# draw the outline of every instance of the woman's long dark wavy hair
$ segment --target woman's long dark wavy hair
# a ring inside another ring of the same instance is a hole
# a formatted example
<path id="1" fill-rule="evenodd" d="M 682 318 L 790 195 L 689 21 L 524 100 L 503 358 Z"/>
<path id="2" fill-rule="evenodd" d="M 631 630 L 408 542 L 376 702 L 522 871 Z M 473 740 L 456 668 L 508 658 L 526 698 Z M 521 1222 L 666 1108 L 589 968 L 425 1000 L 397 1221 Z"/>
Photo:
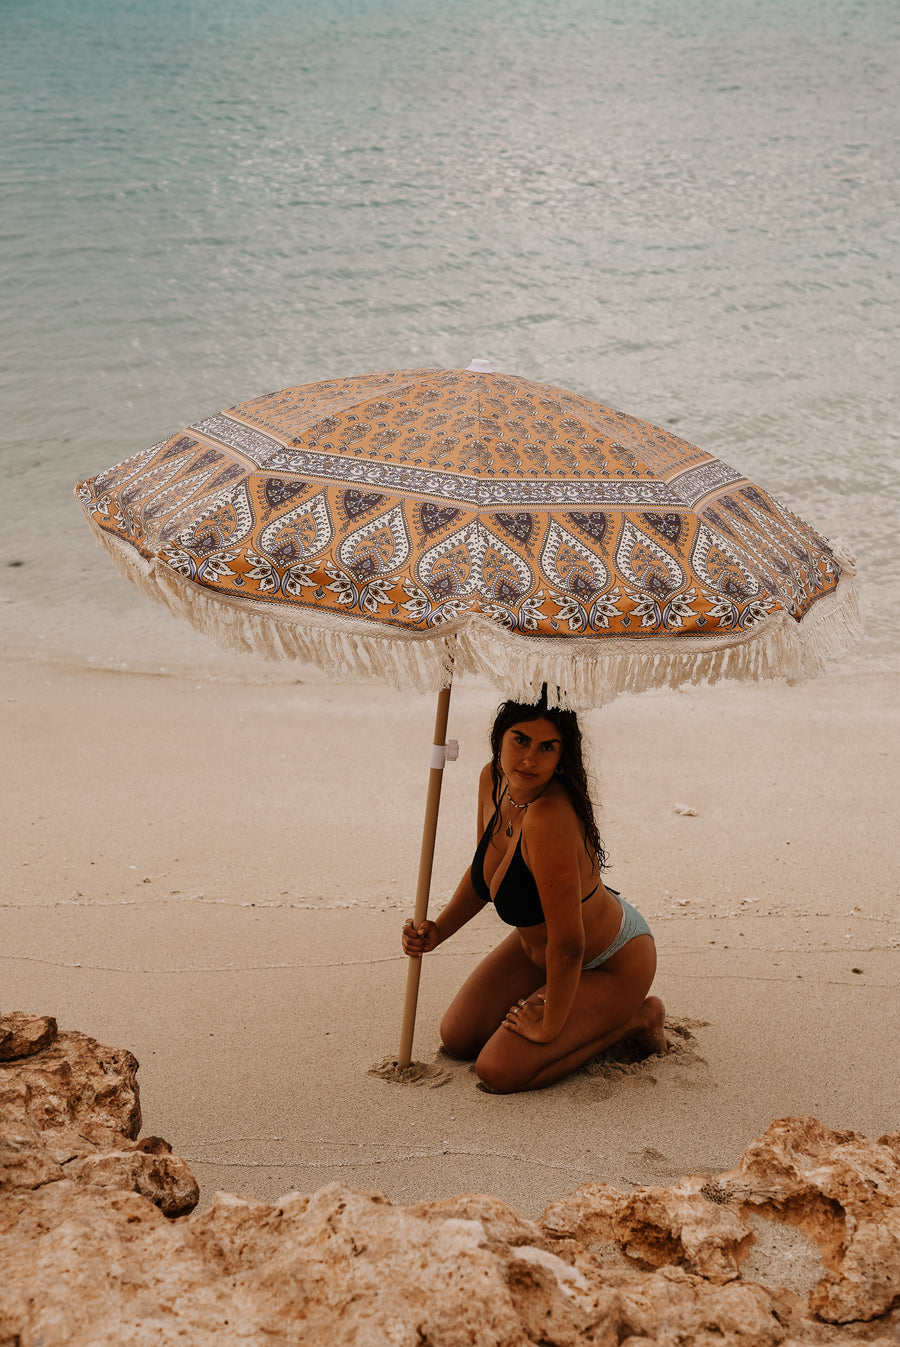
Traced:
<path id="1" fill-rule="evenodd" d="M 593 853 L 599 872 L 608 866 L 608 858 L 600 837 L 589 792 L 583 757 L 583 740 L 576 713 L 559 707 L 548 708 L 545 685 L 539 702 L 533 704 L 507 701 L 498 710 L 492 727 L 490 739 L 492 757 L 491 761 L 492 795 L 499 824 L 499 808 L 501 792 L 500 750 L 504 734 L 514 724 L 544 718 L 550 721 L 561 735 L 562 751 L 557 771 L 560 783 L 565 789 L 584 831 L 585 846 L 589 854 Z"/>

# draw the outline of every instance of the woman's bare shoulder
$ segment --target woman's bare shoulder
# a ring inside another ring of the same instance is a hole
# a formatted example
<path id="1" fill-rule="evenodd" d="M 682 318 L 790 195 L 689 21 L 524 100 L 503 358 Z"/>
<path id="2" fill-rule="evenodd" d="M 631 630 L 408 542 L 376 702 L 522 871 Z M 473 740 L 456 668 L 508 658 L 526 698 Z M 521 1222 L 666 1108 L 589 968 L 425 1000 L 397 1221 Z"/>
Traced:
<path id="1" fill-rule="evenodd" d="M 523 835 L 541 836 L 556 833 L 578 832 L 580 827 L 577 815 L 568 794 L 562 786 L 555 786 L 531 805 L 526 812 L 523 822 Z"/>
<path id="2" fill-rule="evenodd" d="M 577 816 L 563 787 L 549 789 L 547 794 L 534 802 L 527 810 L 522 825 L 523 857 L 535 878 L 543 899 L 546 887 L 555 892 L 562 886 L 571 898 L 580 883 L 581 855 L 581 835 Z"/>

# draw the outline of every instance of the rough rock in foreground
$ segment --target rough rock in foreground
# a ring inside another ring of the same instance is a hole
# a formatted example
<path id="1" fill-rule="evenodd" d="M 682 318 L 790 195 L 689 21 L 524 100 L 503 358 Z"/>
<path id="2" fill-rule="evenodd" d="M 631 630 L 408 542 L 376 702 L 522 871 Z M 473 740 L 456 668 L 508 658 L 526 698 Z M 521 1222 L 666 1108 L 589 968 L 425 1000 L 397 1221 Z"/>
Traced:
<path id="1" fill-rule="evenodd" d="M 624 1192 L 589 1184 L 549 1208 L 539 1222 L 526 1221 L 498 1198 L 465 1195 L 446 1201 L 394 1207 L 382 1194 L 329 1185 L 311 1196 L 292 1193 L 273 1204 L 219 1193 L 206 1213 L 186 1217 L 198 1193 L 187 1166 L 158 1137 L 141 1141 L 135 1058 L 76 1033 L 58 1033 L 52 1021 L 22 1015 L 0 1017 L 0 1042 L 16 1046 L 0 1064 L 0 1347 L 209 1344 L 393 1347 L 651 1347 L 716 1347 L 900 1341 L 900 1134 L 872 1143 L 854 1132 L 832 1132 L 810 1118 L 778 1120 L 724 1175 L 688 1177 L 675 1187 Z"/>

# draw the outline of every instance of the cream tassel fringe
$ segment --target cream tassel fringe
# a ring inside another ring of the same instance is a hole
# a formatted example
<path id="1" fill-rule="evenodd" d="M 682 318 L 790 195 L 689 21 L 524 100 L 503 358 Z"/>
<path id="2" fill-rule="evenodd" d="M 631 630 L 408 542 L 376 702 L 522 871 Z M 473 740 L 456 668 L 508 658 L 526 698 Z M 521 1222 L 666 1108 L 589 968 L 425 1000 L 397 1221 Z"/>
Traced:
<path id="1" fill-rule="evenodd" d="M 579 711 L 608 704 L 620 694 L 725 680 L 746 681 L 781 678 L 794 682 L 817 675 L 851 648 L 862 630 L 853 558 L 838 542 L 833 549 L 843 572 L 836 590 L 815 604 L 800 624 L 783 612 L 764 620 L 747 632 L 705 636 L 582 638 L 526 637 L 475 615 L 425 633 L 394 633 L 370 621 L 353 621 L 305 609 L 286 614 L 258 601 L 216 596 L 185 579 L 161 561 L 147 562 L 133 547 L 99 528 L 88 516 L 94 534 L 112 556 L 120 572 L 147 594 L 227 649 L 259 654 L 270 660 L 294 659 L 311 664 L 348 681 L 374 680 L 422 693 L 449 686 L 453 676 L 464 672 L 486 676 L 508 697 L 527 702 L 537 701 L 544 681 L 551 699 Z"/>

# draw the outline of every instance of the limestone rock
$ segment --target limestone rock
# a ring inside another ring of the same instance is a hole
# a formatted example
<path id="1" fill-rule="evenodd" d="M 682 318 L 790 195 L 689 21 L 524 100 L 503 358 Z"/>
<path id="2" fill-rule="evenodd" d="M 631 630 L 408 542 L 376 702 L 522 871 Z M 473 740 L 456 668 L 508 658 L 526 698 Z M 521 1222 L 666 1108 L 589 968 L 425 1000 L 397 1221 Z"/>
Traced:
<path id="1" fill-rule="evenodd" d="M 737 1284 L 718 1288 L 675 1267 L 648 1274 L 628 1270 L 608 1277 L 585 1263 L 583 1268 L 537 1244 L 504 1245 L 497 1221 L 490 1237 L 481 1218 L 392 1206 L 382 1195 L 330 1185 L 311 1196 L 291 1194 L 275 1205 L 221 1194 L 203 1215 L 171 1223 L 138 1194 L 79 1187 L 66 1180 L 13 1196 L 0 1210 L 0 1341 L 36 1344 L 90 1343 L 92 1347 L 152 1343 L 157 1347 L 189 1342 L 195 1347 L 234 1342 L 336 1347 L 343 1344 L 454 1347 L 576 1347 L 587 1342 L 610 1347 L 635 1336 L 665 1347 L 691 1342 L 703 1346 L 777 1347 L 786 1334 L 763 1288 Z"/>
<path id="2" fill-rule="evenodd" d="M 57 1021 L 51 1017 L 35 1016 L 20 1012 L 14 1012 L 0 1016 L 0 1061 L 8 1061 L 31 1055 L 41 1050 L 54 1040 L 57 1033 Z"/>
<path id="3" fill-rule="evenodd" d="M 133 1140 L 139 1134 L 141 1123 L 138 1089 L 135 1076 L 139 1064 L 128 1050 L 104 1047 L 88 1036 L 76 1032 L 56 1033 L 48 1045 L 28 1056 L 0 1063 L 0 1116 L 9 1109 L 27 1117 L 40 1131 L 71 1128 L 96 1140 L 123 1135 Z M 0 1022 L 1 1026 L 14 1017 L 6 1016 Z"/>
<path id="4" fill-rule="evenodd" d="M 542 1218 L 543 1227 L 556 1236 L 571 1236 L 587 1244 L 617 1244 L 625 1256 L 641 1267 L 681 1266 L 719 1285 L 740 1276 L 740 1263 L 753 1242 L 753 1233 L 736 1211 L 709 1199 L 705 1192 L 707 1180 L 691 1176 L 672 1189 L 645 1188 L 629 1195 L 603 1185 L 586 1185 L 569 1198 L 550 1207 Z"/>
<path id="5" fill-rule="evenodd" d="M 523 1337 L 523 1319 L 538 1315 L 546 1342 L 576 1342 L 578 1314 L 559 1274 L 570 1280 L 571 1270 L 549 1254 L 550 1268 L 529 1263 L 508 1250 L 491 1251 L 481 1221 L 448 1214 L 438 1220 L 391 1205 L 382 1194 L 357 1192 L 335 1183 L 309 1197 L 292 1194 L 274 1208 L 219 1195 L 212 1209 L 190 1222 L 200 1243 L 211 1249 L 223 1274 L 231 1279 L 236 1307 L 275 1340 L 321 1344 L 351 1341 L 372 1342 L 520 1345 L 535 1338 Z"/>
<path id="6" fill-rule="evenodd" d="M 142 1141 L 116 1150 L 88 1152 L 64 1164 L 63 1175 L 77 1183 L 89 1186 L 132 1190 L 147 1198 L 167 1216 L 177 1216 L 193 1210 L 199 1199 L 199 1187 L 185 1160 L 171 1154 L 171 1148 L 159 1138 L 150 1138 L 151 1146 Z"/>
<path id="7" fill-rule="evenodd" d="M 493 1248 L 520 1247 L 530 1246 L 548 1250 L 552 1247 L 538 1224 L 522 1217 L 505 1202 L 492 1196 L 463 1194 L 452 1198 L 422 1202 L 405 1208 L 410 1214 L 428 1221 L 440 1221 L 449 1218 L 478 1221 L 482 1227 L 489 1246 Z"/>
<path id="8" fill-rule="evenodd" d="M 820 1248 L 827 1272 L 810 1296 L 810 1308 L 823 1319 L 837 1323 L 874 1319 L 900 1303 L 900 1134 L 892 1133 L 874 1143 L 854 1131 L 832 1131 L 811 1117 L 773 1120 L 763 1137 L 752 1143 L 735 1169 L 720 1176 L 718 1183 L 768 1218 L 788 1222 L 803 1230 Z"/>
<path id="9" fill-rule="evenodd" d="M 30 1045 L 28 1055 L 20 1052 L 0 1063 L 0 1193 L 36 1188 L 65 1179 L 83 1186 L 132 1190 L 148 1199 L 167 1215 L 175 1216 L 193 1209 L 199 1198 L 199 1187 L 185 1162 L 160 1138 L 137 1139 L 141 1119 L 136 1072 L 139 1064 L 130 1052 L 104 1046 L 83 1034 L 57 1031 L 55 1020 L 17 1013 L 0 1017 L 0 1041 Z M 52 1026 L 52 1035 L 39 1030 L 41 1026 Z"/>
<path id="10" fill-rule="evenodd" d="M 26 1120 L 13 1117 L 4 1118 L 0 1114 L 0 1194 L 19 1189 L 30 1189 L 64 1178 L 62 1167 L 45 1144 L 36 1128 Z"/>
<path id="11" fill-rule="evenodd" d="M 60 1347 L 64 1344 L 138 1344 L 174 1341 L 166 1335 L 155 1336 L 155 1325 L 167 1322 L 169 1300 L 185 1295 L 186 1305 L 180 1320 L 188 1331 L 182 1341 L 193 1342 L 189 1329 L 195 1321 L 199 1329 L 211 1307 L 203 1265 L 185 1250 L 176 1223 L 170 1222 L 152 1203 L 135 1192 L 84 1187 L 65 1179 L 30 1191 L 11 1194 L 0 1203 L 0 1344 L 26 1347 Z M 195 1320 L 197 1298 L 203 1301 L 203 1314 Z M 214 1341 L 204 1330 L 199 1342 Z"/>
<path id="12" fill-rule="evenodd" d="M 718 1284 L 737 1279 L 755 1241 L 754 1226 L 758 1216 L 800 1229 L 821 1251 L 823 1275 L 808 1296 L 808 1312 L 829 1323 L 871 1322 L 900 1305 L 900 1134 L 891 1134 L 874 1143 L 852 1131 L 833 1132 L 811 1117 L 775 1120 L 763 1136 L 751 1144 L 738 1166 L 714 1178 L 691 1176 L 672 1189 L 645 1188 L 626 1195 L 604 1185 L 588 1185 L 547 1209 L 539 1223 L 550 1239 L 574 1240 L 597 1252 L 610 1244 L 640 1267 L 680 1266 Z"/>
<path id="13" fill-rule="evenodd" d="M 0 1347 L 184 1347 L 505 1347 L 799 1347 L 803 1344 L 900 1343 L 900 1165 L 900 1135 L 872 1142 L 853 1132 L 832 1132 L 813 1119 L 779 1119 L 727 1173 L 624 1193 L 603 1184 L 587 1185 L 530 1222 L 497 1198 L 478 1194 L 396 1207 L 382 1193 L 356 1191 L 336 1182 L 311 1195 L 291 1193 L 274 1203 L 219 1193 L 203 1214 L 179 1217 L 196 1203 L 196 1185 L 186 1165 L 161 1138 L 136 1139 L 139 1117 L 135 1059 L 78 1034 L 63 1033 L 30 1055 L 0 1064 Z M 813 1253 L 801 1291 L 762 1271 L 760 1228 L 788 1230 Z"/>

